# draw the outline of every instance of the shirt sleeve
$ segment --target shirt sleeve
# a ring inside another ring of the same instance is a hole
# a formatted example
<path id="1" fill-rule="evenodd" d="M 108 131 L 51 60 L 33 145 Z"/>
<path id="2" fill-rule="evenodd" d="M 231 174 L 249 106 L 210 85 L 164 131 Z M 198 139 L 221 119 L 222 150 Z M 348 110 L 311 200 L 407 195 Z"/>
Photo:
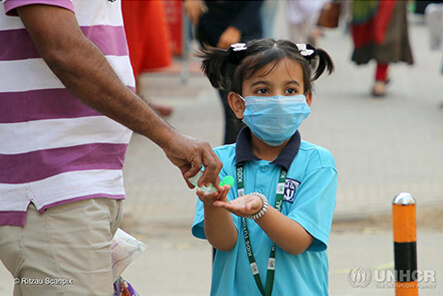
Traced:
<path id="1" fill-rule="evenodd" d="M 74 8 L 73 5 L 72 0 L 4 0 L 5 14 L 9 16 L 16 16 L 18 15 L 16 9 L 20 7 L 31 5 L 41 4 L 42 5 L 48 5 L 55 6 L 63 8 L 70 10 L 74 12 Z"/>
<path id="2" fill-rule="evenodd" d="M 327 248 L 332 222 L 333 213 L 336 205 L 337 175 L 335 168 L 331 167 L 321 167 L 309 172 L 300 185 L 295 195 L 293 204 L 288 215 L 289 218 L 297 222 L 309 233 L 314 237 L 314 241 L 307 250 L 310 251 L 322 251 Z"/>

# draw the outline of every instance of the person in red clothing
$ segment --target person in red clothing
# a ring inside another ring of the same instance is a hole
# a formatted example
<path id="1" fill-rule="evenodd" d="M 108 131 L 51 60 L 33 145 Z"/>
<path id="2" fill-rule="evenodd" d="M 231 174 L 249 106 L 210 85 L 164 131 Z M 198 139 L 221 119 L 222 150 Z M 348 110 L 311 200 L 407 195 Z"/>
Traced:
<path id="1" fill-rule="evenodd" d="M 351 27 L 354 44 L 354 49 L 352 59 L 357 65 L 366 64 L 372 59 L 376 61 L 377 65 L 375 73 L 375 82 L 372 89 L 372 96 L 384 96 L 386 93 L 386 84 L 389 82 L 388 73 L 389 64 L 399 62 L 405 62 L 409 64 L 413 64 L 412 52 L 410 47 L 408 34 L 407 11 L 407 2 L 398 0 L 390 1 L 381 0 L 371 1 L 363 1 L 353 0 L 352 23 Z"/>
<path id="2" fill-rule="evenodd" d="M 168 29 L 163 1 L 147 0 L 142 1 L 136 0 L 122 0 L 122 9 L 126 35 L 129 49 L 129 53 L 135 77 L 137 81 L 137 92 L 140 96 L 144 92 L 140 89 L 139 76 L 144 72 L 154 71 L 171 65 L 172 55 L 168 33 Z M 172 107 L 166 105 L 149 103 L 161 116 L 169 116 L 173 111 Z"/>

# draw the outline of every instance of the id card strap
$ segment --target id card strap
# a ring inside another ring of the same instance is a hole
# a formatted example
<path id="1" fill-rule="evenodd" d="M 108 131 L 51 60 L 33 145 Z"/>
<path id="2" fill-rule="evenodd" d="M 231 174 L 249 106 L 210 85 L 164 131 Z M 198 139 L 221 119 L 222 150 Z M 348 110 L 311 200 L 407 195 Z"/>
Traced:
<path id="1" fill-rule="evenodd" d="M 242 220 L 242 225 L 244 234 L 245 244 L 248 258 L 251 270 L 255 280 L 256 284 L 260 291 L 263 296 L 265 295 L 265 291 L 262 284 L 257 266 L 256 261 L 253 255 L 251 242 L 250 240 L 246 217 L 242 217 L 241 222 Z M 238 197 L 244 196 L 244 169 L 242 164 L 237 166 L 237 179 Z"/>
<path id="2" fill-rule="evenodd" d="M 286 170 L 282 169 L 280 172 L 279 179 L 277 187 L 276 196 L 276 200 L 275 207 L 280 213 L 282 210 L 282 205 L 284 193 L 284 191 L 286 180 L 287 174 Z"/>
<path id="3" fill-rule="evenodd" d="M 238 197 L 244 196 L 244 171 L 243 164 L 239 164 L 236 169 L 237 179 Z"/>
<path id="4" fill-rule="evenodd" d="M 257 286 L 263 296 L 267 295 L 264 289 L 261 281 L 257 264 L 253 254 L 251 242 L 249 237 L 249 233 L 247 225 L 247 221 L 245 217 L 242 217 L 242 223 L 244 234 L 245 244 L 248 258 L 251 270 Z"/>
<path id="5" fill-rule="evenodd" d="M 258 288 L 263 296 L 271 296 L 273 287 L 275 270 L 275 244 L 272 245 L 269 259 L 268 264 L 266 278 L 266 291 L 263 287 L 259 274 L 258 265 L 257 267 L 256 261 L 253 255 L 252 247 L 249 235 L 246 218 L 242 216 L 242 224 L 244 235 L 246 249 L 249 262 L 256 284 Z M 277 187 L 275 208 L 281 212 L 283 198 L 287 172 L 282 169 L 280 173 L 279 180 Z M 244 194 L 244 169 L 242 164 L 239 164 L 237 168 L 237 177 L 238 197 L 243 196 Z"/>
<path id="6" fill-rule="evenodd" d="M 275 258 L 276 248 L 274 242 L 272 245 L 268 263 L 266 278 L 266 285 L 265 296 L 268 296 L 272 295 L 273 286 L 274 282 L 275 268 Z M 279 180 L 277 185 L 276 200 L 275 207 L 280 213 L 282 209 L 282 205 L 284 194 L 284 187 L 285 185 L 287 172 L 283 168 L 280 172 Z"/>

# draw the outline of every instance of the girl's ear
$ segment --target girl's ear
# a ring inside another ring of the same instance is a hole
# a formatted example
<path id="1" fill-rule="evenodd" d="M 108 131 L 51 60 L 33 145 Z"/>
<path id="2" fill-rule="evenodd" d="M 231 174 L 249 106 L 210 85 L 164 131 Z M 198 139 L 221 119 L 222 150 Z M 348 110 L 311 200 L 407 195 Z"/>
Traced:
<path id="1" fill-rule="evenodd" d="M 310 91 L 305 94 L 305 95 L 308 106 L 310 107 L 312 102 L 312 91 Z"/>
<path id="2" fill-rule="evenodd" d="M 244 102 L 237 93 L 233 92 L 230 92 L 227 97 L 230 107 L 238 119 L 243 119 L 243 114 L 245 110 L 245 104 Z"/>

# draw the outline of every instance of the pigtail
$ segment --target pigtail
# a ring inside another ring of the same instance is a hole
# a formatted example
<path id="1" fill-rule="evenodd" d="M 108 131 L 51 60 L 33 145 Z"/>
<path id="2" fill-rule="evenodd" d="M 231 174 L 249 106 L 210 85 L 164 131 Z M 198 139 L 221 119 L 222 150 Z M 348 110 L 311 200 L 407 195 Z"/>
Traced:
<path id="1" fill-rule="evenodd" d="M 334 71 L 334 65 L 332 60 L 328 53 L 322 49 L 316 49 L 316 53 L 317 59 L 316 57 L 317 63 L 313 79 L 314 80 L 318 79 L 323 73 L 325 69 L 329 72 L 327 73 L 330 74 Z"/>
<path id="2" fill-rule="evenodd" d="M 213 87 L 219 89 L 223 89 L 226 87 L 227 79 L 226 74 L 228 66 L 227 55 L 227 51 L 222 49 L 217 48 L 208 46 L 204 46 L 199 49 L 195 56 L 203 59 L 201 67 L 204 73 L 208 78 L 210 82 Z"/>
<path id="3" fill-rule="evenodd" d="M 294 47 L 297 48 L 300 55 L 308 62 L 309 66 L 314 73 L 312 79 L 313 81 L 319 78 L 323 73 L 327 69 L 330 75 L 334 69 L 334 65 L 330 57 L 327 52 L 322 49 L 317 49 L 309 44 L 294 44 L 290 42 L 288 43 L 296 46 Z"/>

